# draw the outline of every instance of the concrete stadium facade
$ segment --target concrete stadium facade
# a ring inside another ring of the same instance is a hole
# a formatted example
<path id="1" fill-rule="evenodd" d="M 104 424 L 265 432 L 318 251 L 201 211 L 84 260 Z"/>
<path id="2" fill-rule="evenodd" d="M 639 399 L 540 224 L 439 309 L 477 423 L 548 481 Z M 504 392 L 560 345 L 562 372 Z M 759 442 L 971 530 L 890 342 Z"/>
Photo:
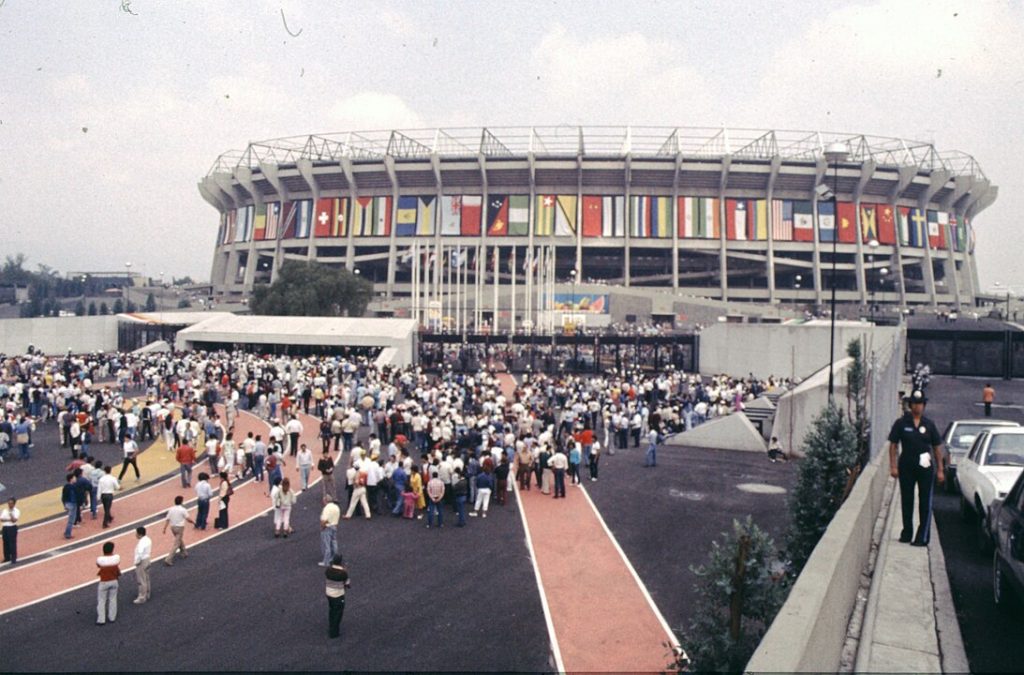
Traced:
<path id="1" fill-rule="evenodd" d="M 215 295 L 231 300 L 248 296 L 256 284 L 271 282 L 285 260 L 310 260 L 360 271 L 387 298 L 402 298 L 414 290 L 410 261 L 414 250 L 441 252 L 426 259 L 436 284 L 453 253 L 500 260 L 467 271 L 509 284 L 513 274 L 528 294 L 533 276 L 525 270 L 540 246 L 551 250 L 559 289 L 573 281 L 623 287 L 653 287 L 720 300 L 819 305 L 829 302 L 834 252 L 837 298 L 840 303 L 961 307 L 973 305 L 980 291 L 974 253 L 974 218 L 996 199 L 997 191 L 971 156 L 957 151 L 940 152 L 930 143 L 856 134 L 744 129 L 558 126 L 554 127 L 397 130 L 303 136 L 262 141 L 220 156 L 198 186 L 201 196 L 221 214 L 211 278 Z M 849 156 L 830 165 L 824 150 L 842 142 Z"/>

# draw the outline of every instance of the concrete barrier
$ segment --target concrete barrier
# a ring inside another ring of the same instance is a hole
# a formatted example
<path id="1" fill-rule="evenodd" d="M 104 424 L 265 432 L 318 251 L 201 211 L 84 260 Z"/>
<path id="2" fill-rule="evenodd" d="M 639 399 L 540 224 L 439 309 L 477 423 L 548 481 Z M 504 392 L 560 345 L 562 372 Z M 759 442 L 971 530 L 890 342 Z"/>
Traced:
<path id="1" fill-rule="evenodd" d="M 0 353 L 12 355 L 25 353 L 30 344 L 47 355 L 64 354 L 69 348 L 75 353 L 83 353 L 95 351 L 116 351 L 118 344 L 118 317 L 114 315 L 11 319 L 0 320 Z"/>
<path id="2" fill-rule="evenodd" d="M 889 474 L 882 461 L 886 454 L 880 452 L 863 472 L 845 503 L 841 506 L 812 553 L 783 606 L 746 666 L 747 672 L 837 672 L 851 614 L 855 604 L 862 571 L 870 553 L 873 528 L 881 506 L 884 490 Z"/>

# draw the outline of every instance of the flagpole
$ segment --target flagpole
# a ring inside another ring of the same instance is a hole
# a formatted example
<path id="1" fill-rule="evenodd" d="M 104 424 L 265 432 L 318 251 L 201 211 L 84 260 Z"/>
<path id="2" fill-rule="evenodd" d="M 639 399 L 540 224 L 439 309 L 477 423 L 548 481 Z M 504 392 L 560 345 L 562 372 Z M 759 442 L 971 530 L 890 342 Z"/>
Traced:
<path id="1" fill-rule="evenodd" d="M 511 259 L 511 290 L 510 313 L 510 334 L 515 335 L 516 317 L 516 287 L 517 265 L 516 247 L 513 245 Z"/>
<path id="2" fill-rule="evenodd" d="M 528 247 L 525 254 L 524 279 L 526 285 L 524 302 L 525 304 L 525 317 L 532 322 L 532 300 L 531 296 L 532 288 L 532 247 Z"/>

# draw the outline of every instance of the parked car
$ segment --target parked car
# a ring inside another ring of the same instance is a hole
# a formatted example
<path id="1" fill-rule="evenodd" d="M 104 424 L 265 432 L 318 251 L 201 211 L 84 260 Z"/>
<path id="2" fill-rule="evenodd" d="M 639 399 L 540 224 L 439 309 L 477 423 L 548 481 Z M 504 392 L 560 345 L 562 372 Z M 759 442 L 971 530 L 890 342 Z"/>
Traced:
<path id="1" fill-rule="evenodd" d="M 980 433 L 959 468 L 960 501 L 961 511 L 965 518 L 975 517 L 977 524 L 978 544 L 983 552 L 987 552 L 992 540 L 989 525 L 990 507 L 995 499 L 1004 499 L 1016 480 L 1024 471 L 1024 427 L 996 427 Z"/>
<path id="2" fill-rule="evenodd" d="M 1020 426 L 1017 422 L 987 418 L 980 419 L 969 419 L 952 421 L 947 427 L 943 435 L 943 440 L 946 450 L 946 481 L 945 486 L 948 492 L 955 492 L 957 488 L 956 483 L 957 468 L 972 446 L 978 434 L 987 429 L 1004 426 L 1009 427 L 1016 427 Z"/>
<path id="3" fill-rule="evenodd" d="M 1009 604 L 1011 590 L 1018 599 L 1024 599 L 1024 474 L 1021 475 L 1004 499 L 998 500 L 993 504 L 991 516 L 995 548 L 993 555 L 993 597 L 997 606 L 1005 607 Z"/>

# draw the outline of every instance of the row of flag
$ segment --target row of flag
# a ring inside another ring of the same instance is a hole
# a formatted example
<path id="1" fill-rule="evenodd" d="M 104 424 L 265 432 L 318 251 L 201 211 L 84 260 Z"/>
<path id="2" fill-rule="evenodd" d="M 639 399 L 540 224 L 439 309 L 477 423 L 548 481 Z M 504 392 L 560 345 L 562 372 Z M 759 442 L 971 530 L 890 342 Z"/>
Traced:
<path id="1" fill-rule="evenodd" d="M 432 236 L 437 223 L 443 236 L 479 236 L 484 228 L 488 237 L 529 236 L 531 203 L 527 195 L 490 195 L 485 206 L 480 195 L 444 196 L 440 201 L 434 196 L 400 196 L 395 204 L 393 197 L 330 198 L 262 203 L 222 213 L 218 239 L 222 244 L 281 239 L 348 237 L 350 232 L 355 237 L 389 237 L 393 226 L 397 237 Z M 767 241 L 770 227 L 774 241 L 814 242 L 815 217 L 811 200 L 723 200 L 698 197 L 630 196 L 628 210 L 623 196 L 537 195 L 533 207 L 535 236 L 575 237 L 578 231 L 585 238 L 623 237 L 627 226 L 631 238 L 672 239 L 674 229 L 681 239 L 720 239 L 724 226 L 727 241 Z M 824 242 L 854 243 L 875 240 L 882 244 L 914 247 L 949 248 L 962 252 L 973 248 L 969 222 L 947 212 L 861 203 L 858 221 L 855 203 L 838 202 L 838 214 L 831 201 L 818 203 L 818 240 Z M 953 242 L 947 242 L 947 226 L 951 226 Z"/>

